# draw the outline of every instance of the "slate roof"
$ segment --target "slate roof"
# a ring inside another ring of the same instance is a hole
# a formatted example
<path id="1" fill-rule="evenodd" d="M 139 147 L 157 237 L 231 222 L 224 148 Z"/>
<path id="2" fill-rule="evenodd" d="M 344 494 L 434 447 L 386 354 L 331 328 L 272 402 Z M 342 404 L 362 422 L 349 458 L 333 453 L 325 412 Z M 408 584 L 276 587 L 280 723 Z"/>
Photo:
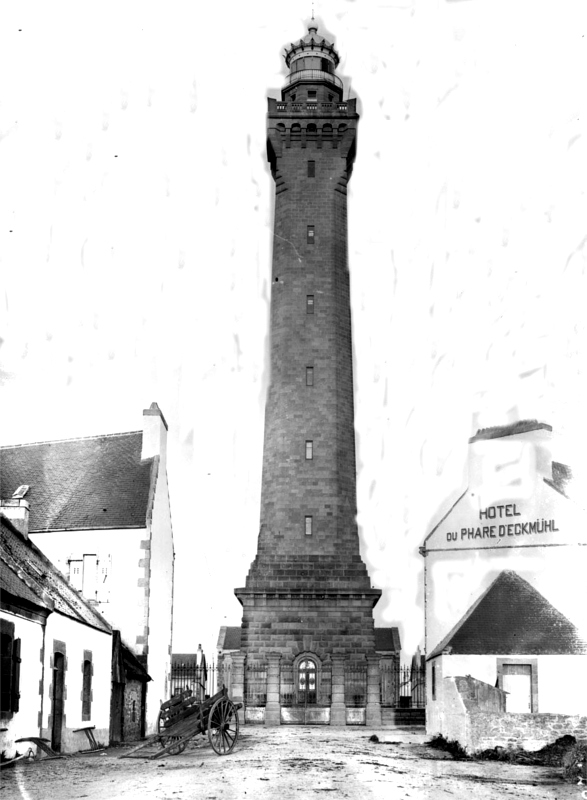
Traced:
<path id="1" fill-rule="evenodd" d="M 8 600 L 10 596 L 26 602 L 46 611 L 50 609 L 50 605 L 39 595 L 28 586 L 23 577 L 19 575 L 20 569 L 16 573 L 14 570 L 4 558 L 3 554 L 0 552 L 0 587 L 3 600 Z"/>
<path id="2" fill-rule="evenodd" d="M 200 652 L 183 654 L 172 654 L 171 659 L 172 668 L 177 667 L 181 667 L 185 665 L 193 665 L 206 667 L 206 658 L 203 652 L 201 650 Z"/>
<path id="3" fill-rule="evenodd" d="M 152 474 L 157 460 L 152 458 L 141 461 L 142 431 L 136 432 L 4 447 L 0 448 L 0 490 L 3 498 L 9 498 L 19 486 L 25 484 L 30 487 L 25 497 L 31 507 L 29 525 L 30 532 L 111 528 L 133 528 L 146 526 Z"/>
<path id="4" fill-rule="evenodd" d="M 222 626 L 220 629 L 219 637 L 217 645 L 218 649 L 225 651 L 234 650 L 239 650 L 241 646 L 241 626 Z"/>
<path id="5" fill-rule="evenodd" d="M 398 627 L 383 628 L 375 627 L 375 648 L 376 652 L 397 651 L 401 651 L 401 644 Z"/>
<path id="6" fill-rule="evenodd" d="M 556 609 L 533 587 L 514 571 L 502 571 L 442 642 L 432 651 L 427 660 L 438 655 L 449 646 L 452 654 L 490 654 L 494 655 L 533 654 L 587 654 L 587 643 L 581 638 L 577 629 L 563 614 Z"/>
<path id="7" fill-rule="evenodd" d="M 25 584 L 27 591 L 14 595 L 30 601 L 32 597 L 36 598 L 35 602 L 73 619 L 107 633 L 111 633 L 111 627 L 101 615 L 73 588 L 62 574 L 36 546 L 22 535 L 4 515 L 0 514 L 0 561 L 4 567 L 0 575 L 2 579 L 1 590 L 14 594 L 13 590 L 20 587 L 14 576 L 19 579 L 20 584 Z"/>

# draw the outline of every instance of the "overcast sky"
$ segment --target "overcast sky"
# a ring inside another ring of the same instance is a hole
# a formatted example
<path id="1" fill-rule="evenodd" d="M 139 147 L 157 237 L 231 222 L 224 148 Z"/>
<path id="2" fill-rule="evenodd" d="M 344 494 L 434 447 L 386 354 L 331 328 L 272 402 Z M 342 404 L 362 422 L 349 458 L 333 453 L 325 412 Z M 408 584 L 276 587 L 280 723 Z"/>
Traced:
<path id="1" fill-rule="evenodd" d="M 210 656 L 221 624 L 240 625 L 240 606 L 234 596 L 255 556 L 259 517 L 264 402 L 268 378 L 268 328 L 273 187 L 265 156 L 266 96 L 278 96 L 284 80 L 283 46 L 305 35 L 311 0 L 234 2 L 5 2 L 0 7 L 0 218 L 2 440 L 4 444 L 135 430 L 142 426 L 142 409 L 157 401 L 169 423 L 169 474 L 176 555 L 174 650 L 194 651 L 200 641 Z M 587 6 L 582 2 L 315 0 L 319 33 L 335 40 L 346 90 L 360 99 L 358 152 L 349 193 L 349 247 L 354 337 L 359 521 L 362 551 L 374 584 L 385 591 L 375 611 L 378 625 L 399 624 L 406 656 L 423 640 L 422 561 L 417 548 L 464 480 L 468 438 L 477 427 L 535 416 L 555 426 L 558 457 L 579 466 L 585 404 L 585 282 L 587 227 L 586 56 Z"/>

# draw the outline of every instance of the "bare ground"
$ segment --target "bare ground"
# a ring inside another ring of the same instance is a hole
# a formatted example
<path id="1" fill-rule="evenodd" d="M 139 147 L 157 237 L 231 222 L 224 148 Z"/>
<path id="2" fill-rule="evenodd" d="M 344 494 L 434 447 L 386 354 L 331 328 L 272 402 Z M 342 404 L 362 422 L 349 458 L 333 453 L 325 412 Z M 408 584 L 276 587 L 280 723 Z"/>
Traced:
<path id="1" fill-rule="evenodd" d="M 23 760 L 2 773 L 0 800 L 119 800 L 226 800 L 249 798 L 264 800 L 286 800 L 290 798 L 354 798 L 382 800 L 440 800 L 444 798 L 484 800 L 499 798 L 565 799 L 582 800 L 582 787 L 564 784 L 559 768 L 512 765 L 492 762 L 454 761 L 450 756 L 427 747 L 424 736 L 393 731 L 358 728 L 301 727 L 285 726 L 274 728 L 244 726 L 232 754 L 218 757 L 203 736 L 196 737 L 182 754 L 153 760 L 143 758 L 119 759 L 129 748 L 110 748 L 106 752 L 92 755 L 78 754 L 62 760 L 32 762 Z M 372 733 L 378 734 L 379 742 L 369 742 Z"/>

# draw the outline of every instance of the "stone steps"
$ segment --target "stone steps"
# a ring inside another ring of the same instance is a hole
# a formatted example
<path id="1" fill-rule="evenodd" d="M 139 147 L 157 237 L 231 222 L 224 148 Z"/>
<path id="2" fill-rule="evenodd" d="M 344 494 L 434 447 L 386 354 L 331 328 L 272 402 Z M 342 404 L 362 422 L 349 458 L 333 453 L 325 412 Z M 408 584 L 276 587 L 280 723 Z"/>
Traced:
<path id="1" fill-rule="evenodd" d="M 384 727 L 389 727 L 420 730 L 425 729 L 425 709 L 415 708 L 417 709 L 393 708 L 382 708 L 382 723 Z"/>

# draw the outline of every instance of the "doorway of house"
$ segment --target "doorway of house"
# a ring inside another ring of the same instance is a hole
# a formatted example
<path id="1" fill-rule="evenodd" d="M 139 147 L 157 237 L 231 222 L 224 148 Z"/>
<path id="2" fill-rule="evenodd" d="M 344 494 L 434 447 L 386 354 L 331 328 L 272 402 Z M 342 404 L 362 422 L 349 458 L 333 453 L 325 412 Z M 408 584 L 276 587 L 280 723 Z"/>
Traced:
<path id="1" fill-rule="evenodd" d="M 503 690 L 508 693 L 506 699 L 506 711 L 512 713 L 530 713 L 532 709 L 531 678 L 531 665 L 527 664 L 504 664 L 502 668 L 502 680 Z"/>
<path id="2" fill-rule="evenodd" d="M 63 653 L 55 651 L 53 661 L 53 680 L 52 703 L 52 717 L 51 748 L 56 752 L 61 752 L 64 703 L 64 688 L 65 658 Z"/>

